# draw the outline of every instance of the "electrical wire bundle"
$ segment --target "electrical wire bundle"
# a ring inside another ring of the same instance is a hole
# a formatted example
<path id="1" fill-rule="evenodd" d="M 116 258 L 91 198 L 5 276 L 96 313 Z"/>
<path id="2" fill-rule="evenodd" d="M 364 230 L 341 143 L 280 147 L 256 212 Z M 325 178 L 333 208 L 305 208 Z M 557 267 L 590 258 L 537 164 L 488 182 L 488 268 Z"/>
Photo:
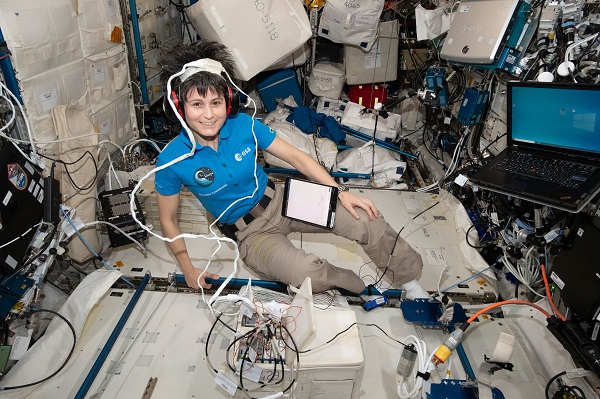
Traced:
<path id="1" fill-rule="evenodd" d="M 222 311 L 218 311 L 214 305 L 212 309 L 216 314 L 215 320 L 207 336 L 205 346 L 205 355 L 210 368 L 216 373 L 225 384 L 221 385 L 233 390 L 228 393 L 233 394 L 237 388 L 249 398 L 254 398 L 253 394 L 267 387 L 278 390 L 282 383 L 289 381 L 286 387 L 281 388 L 279 397 L 289 390 L 295 385 L 300 353 L 292 336 L 286 325 L 291 323 L 282 322 L 280 315 L 274 315 L 268 310 L 263 308 L 261 304 L 252 302 L 246 297 L 232 294 L 217 298 L 215 304 L 222 302 L 228 302 L 227 307 Z M 226 352 L 226 362 L 228 368 L 233 374 L 237 374 L 237 382 L 232 382 L 224 371 L 220 371 L 212 364 L 209 354 L 209 348 L 210 338 L 217 324 L 221 323 L 236 335 L 229 345 Z M 229 315 L 241 318 L 239 331 L 228 325 L 221 320 L 226 311 L 235 304 L 240 304 L 240 311 Z M 286 347 L 290 348 L 295 355 L 295 359 L 286 363 L 285 355 Z M 246 380 L 255 382 L 250 389 L 247 385 Z M 286 376 L 286 369 L 289 369 L 290 376 Z M 246 327 L 247 331 L 240 329 Z"/>

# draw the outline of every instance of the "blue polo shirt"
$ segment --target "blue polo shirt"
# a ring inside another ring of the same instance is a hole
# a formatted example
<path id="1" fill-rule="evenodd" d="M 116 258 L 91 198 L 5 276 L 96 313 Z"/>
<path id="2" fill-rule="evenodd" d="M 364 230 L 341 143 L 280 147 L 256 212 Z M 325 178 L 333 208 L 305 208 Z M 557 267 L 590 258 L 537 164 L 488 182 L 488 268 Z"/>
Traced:
<path id="1" fill-rule="evenodd" d="M 155 174 L 155 187 L 158 193 L 167 196 L 178 194 L 183 185 L 197 197 L 210 214 L 216 218 L 231 204 L 238 199 L 251 195 L 256 186 L 254 173 L 256 146 L 252 130 L 252 118 L 246 114 L 240 114 L 235 117 L 227 119 L 220 131 L 218 152 L 209 147 L 196 144 L 195 154 L 160 171 Z M 258 181 L 258 189 L 254 196 L 238 202 L 229 209 L 220 220 L 223 223 L 230 224 L 248 213 L 262 198 L 269 177 L 258 163 L 255 170 Z M 179 136 L 171 141 L 164 149 L 158 157 L 156 164 L 157 168 L 182 155 L 190 152 L 192 145 L 186 132 L 183 128 Z M 254 130 L 258 149 L 266 149 L 276 137 L 275 131 L 255 119 Z"/>

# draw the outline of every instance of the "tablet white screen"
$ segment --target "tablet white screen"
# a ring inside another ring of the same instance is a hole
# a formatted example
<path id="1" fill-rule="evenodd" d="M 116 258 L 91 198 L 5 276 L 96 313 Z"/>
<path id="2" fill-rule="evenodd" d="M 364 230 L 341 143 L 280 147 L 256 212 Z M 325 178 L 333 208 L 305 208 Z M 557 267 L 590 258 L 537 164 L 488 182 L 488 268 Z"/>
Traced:
<path id="1" fill-rule="evenodd" d="M 287 199 L 286 216 L 322 226 L 328 227 L 328 222 L 332 197 L 334 188 L 329 186 L 323 185 L 302 180 L 290 179 Z"/>

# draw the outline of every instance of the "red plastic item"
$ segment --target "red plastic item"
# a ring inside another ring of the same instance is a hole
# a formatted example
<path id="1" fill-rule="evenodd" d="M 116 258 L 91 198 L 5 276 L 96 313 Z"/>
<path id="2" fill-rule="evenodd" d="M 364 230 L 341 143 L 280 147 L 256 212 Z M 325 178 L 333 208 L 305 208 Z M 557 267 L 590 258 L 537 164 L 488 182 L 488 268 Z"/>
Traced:
<path id="1" fill-rule="evenodd" d="M 351 86 L 348 92 L 348 96 L 351 102 L 357 103 L 367 108 L 374 108 L 375 104 L 380 103 L 386 104 L 388 95 L 387 90 L 384 86 L 380 85 L 355 85 Z"/>

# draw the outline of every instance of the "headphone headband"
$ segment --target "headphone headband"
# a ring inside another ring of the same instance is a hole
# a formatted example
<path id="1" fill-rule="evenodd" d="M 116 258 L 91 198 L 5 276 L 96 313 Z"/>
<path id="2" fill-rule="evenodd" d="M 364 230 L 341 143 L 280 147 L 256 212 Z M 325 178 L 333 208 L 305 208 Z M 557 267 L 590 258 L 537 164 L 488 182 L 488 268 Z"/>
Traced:
<path id="1" fill-rule="evenodd" d="M 210 59 L 206 58 L 204 59 L 200 59 L 189 63 L 184 66 L 183 71 L 180 76 L 181 84 L 190 77 L 195 74 L 203 71 L 216 74 L 220 76 L 225 80 L 225 79 L 222 75 L 225 71 L 225 70 L 221 63 L 217 61 Z"/>

